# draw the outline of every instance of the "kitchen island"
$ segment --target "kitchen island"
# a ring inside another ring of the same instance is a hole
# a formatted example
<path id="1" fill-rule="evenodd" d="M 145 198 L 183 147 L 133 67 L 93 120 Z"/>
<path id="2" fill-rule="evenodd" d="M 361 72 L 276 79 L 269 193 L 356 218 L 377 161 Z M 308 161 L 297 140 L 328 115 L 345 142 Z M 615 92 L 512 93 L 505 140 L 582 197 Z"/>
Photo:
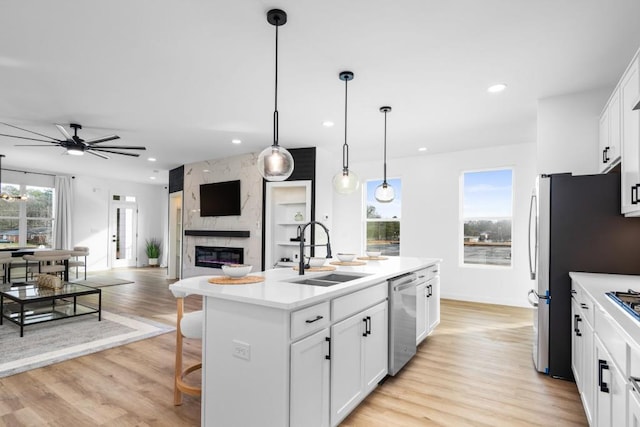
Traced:
<path id="1" fill-rule="evenodd" d="M 209 276 L 186 278 L 169 286 L 175 294 L 195 294 L 203 296 L 204 327 L 203 335 L 202 410 L 202 426 L 261 426 L 338 425 L 388 373 L 388 289 L 387 280 L 407 273 L 431 270 L 437 273 L 440 259 L 429 258 L 389 257 L 385 260 L 369 261 L 363 266 L 338 266 L 335 271 L 300 274 L 292 269 L 276 269 L 251 274 L 264 277 L 264 282 L 244 285 L 216 285 L 208 282 Z M 352 280 L 330 286 L 317 286 L 292 282 L 337 273 L 344 276 L 353 275 Z"/>

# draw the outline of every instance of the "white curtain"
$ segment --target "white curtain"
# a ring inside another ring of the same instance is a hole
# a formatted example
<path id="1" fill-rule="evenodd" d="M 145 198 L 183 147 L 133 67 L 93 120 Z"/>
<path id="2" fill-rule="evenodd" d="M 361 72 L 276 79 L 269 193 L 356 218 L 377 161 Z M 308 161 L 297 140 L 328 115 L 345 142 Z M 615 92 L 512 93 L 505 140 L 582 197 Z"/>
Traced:
<path id="1" fill-rule="evenodd" d="M 56 208 L 54 226 L 54 248 L 59 249 L 73 249 L 72 232 L 73 217 L 72 219 L 73 195 L 72 177 L 68 176 L 55 176 L 55 186 Z"/>

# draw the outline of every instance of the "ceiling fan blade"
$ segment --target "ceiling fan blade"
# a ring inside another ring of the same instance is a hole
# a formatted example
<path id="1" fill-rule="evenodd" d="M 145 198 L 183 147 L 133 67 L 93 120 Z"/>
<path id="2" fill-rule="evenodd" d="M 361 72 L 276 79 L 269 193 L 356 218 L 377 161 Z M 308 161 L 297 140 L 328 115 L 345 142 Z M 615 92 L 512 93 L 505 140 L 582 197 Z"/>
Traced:
<path id="1" fill-rule="evenodd" d="M 72 137 L 63 126 L 59 125 L 60 124 L 55 124 L 55 125 L 66 140 L 72 140 Z"/>
<path id="2" fill-rule="evenodd" d="M 2 122 L 0 122 L 0 124 L 27 132 L 37 135 L 47 138 L 52 139 L 50 140 L 61 142 L 61 141 L 57 139 L 52 137 L 22 128 L 17 126 Z M 13 136 L 11 135 L 4 135 L 7 136 Z M 29 138 L 24 138 L 27 139 Z"/>
<path id="3" fill-rule="evenodd" d="M 91 145 L 103 142 L 119 139 L 120 137 L 116 135 L 110 135 L 104 137 L 92 139 L 90 140 L 85 140 L 84 143 L 86 145 Z"/>
<path id="4" fill-rule="evenodd" d="M 111 158 L 103 154 L 96 152 L 92 150 L 86 150 L 84 151 L 88 153 L 104 159 L 109 159 Z"/>
<path id="5" fill-rule="evenodd" d="M 59 142 L 63 142 L 57 140 L 51 141 L 33 138 L 17 136 L 15 135 L 4 134 L 0 134 L 0 136 L 4 136 L 9 137 L 21 139 L 30 140 L 36 141 L 49 143 L 57 145 L 59 145 Z"/>
<path id="6" fill-rule="evenodd" d="M 41 147 L 57 147 L 60 145 L 52 145 L 34 144 L 17 144 L 13 146 L 20 147 L 34 147 L 32 146 Z"/>
<path id="7" fill-rule="evenodd" d="M 93 152 L 99 151 L 102 152 L 106 152 L 110 153 L 123 155 L 135 157 L 139 157 L 139 154 L 122 152 L 114 151 L 106 149 L 98 148 L 93 148 L 89 149 L 88 149 L 84 151 Z"/>
<path id="8" fill-rule="evenodd" d="M 142 146 L 104 146 L 100 146 L 92 147 L 92 149 L 125 149 L 142 150 L 146 150 L 146 147 Z"/>

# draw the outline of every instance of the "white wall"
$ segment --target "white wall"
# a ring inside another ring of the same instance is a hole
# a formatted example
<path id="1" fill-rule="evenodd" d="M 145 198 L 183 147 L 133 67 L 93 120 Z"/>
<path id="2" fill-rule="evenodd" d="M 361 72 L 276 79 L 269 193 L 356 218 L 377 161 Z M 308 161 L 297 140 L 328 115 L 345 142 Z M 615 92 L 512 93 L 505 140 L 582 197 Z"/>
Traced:
<path id="1" fill-rule="evenodd" d="M 570 172 L 577 175 L 598 173 L 599 158 L 598 141 L 599 117 L 608 99 L 613 91 L 613 87 L 609 87 L 539 99 L 538 104 L 537 131 L 537 167 L 538 173 L 545 174 Z"/>
<path id="2" fill-rule="evenodd" d="M 527 307 L 527 292 L 533 285 L 528 273 L 528 255 L 527 251 L 529 198 L 536 175 L 536 145 L 532 143 L 409 158 L 388 160 L 388 176 L 402 178 L 401 256 L 412 256 L 442 258 L 441 285 L 442 297 L 447 298 Z M 494 168 L 511 167 L 514 173 L 513 243 L 511 268 L 461 267 L 459 260 L 461 233 L 459 220 L 460 204 L 459 179 L 463 171 Z M 333 227 L 331 235 L 335 251 L 352 251 L 364 253 L 364 229 L 363 222 L 364 200 L 362 194 L 344 196 L 333 193 Z M 353 163 L 352 168 L 364 179 L 381 179 L 379 163 Z"/>

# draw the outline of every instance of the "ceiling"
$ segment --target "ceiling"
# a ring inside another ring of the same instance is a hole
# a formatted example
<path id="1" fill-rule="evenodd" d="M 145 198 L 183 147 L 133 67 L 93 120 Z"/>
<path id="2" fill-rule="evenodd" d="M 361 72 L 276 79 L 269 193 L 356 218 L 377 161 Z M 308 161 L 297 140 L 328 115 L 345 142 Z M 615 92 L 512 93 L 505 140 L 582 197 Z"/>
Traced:
<path id="1" fill-rule="evenodd" d="M 59 138 L 55 124 L 82 123 L 81 137 L 87 139 L 115 133 L 122 138 L 109 145 L 146 145 L 139 159 L 113 155 L 110 161 L 87 155 L 80 157 L 64 155 L 61 147 L 14 147 L 24 141 L 0 136 L 0 154 L 6 154 L 2 167 L 114 178 L 147 183 L 167 183 L 169 169 L 192 162 L 259 151 L 273 142 L 275 28 L 266 22 L 266 11 L 276 7 L 287 11 L 288 23 L 279 29 L 279 90 L 280 144 L 288 148 L 315 146 L 337 153 L 334 168 L 339 171 L 341 146 L 344 141 L 344 83 L 337 78 L 340 71 L 352 70 L 356 78 L 349 83 L 348 139 L 351 161 L 381 161 L 385 119 L 378 107 L 392 105 L 388 118 L 388 158 L 392 158 L 536 141 L 536 100 L 546 97 L 602 87 L 613 87 L 640 44 L 640 0 L 449 0 L 404 0 L 400 2 L 374 0 L 270 1 L 158 1 L 12 0 L 3 2 L 0 18 L 0 121 Z M 508 84 L 506 92 L 489 94 L 487 86 L 500 82 Z M 0 133 L 32 136 L 0 125 Z M 336 123 L 331 129 L 320 124 L 327 119 Z"/>

